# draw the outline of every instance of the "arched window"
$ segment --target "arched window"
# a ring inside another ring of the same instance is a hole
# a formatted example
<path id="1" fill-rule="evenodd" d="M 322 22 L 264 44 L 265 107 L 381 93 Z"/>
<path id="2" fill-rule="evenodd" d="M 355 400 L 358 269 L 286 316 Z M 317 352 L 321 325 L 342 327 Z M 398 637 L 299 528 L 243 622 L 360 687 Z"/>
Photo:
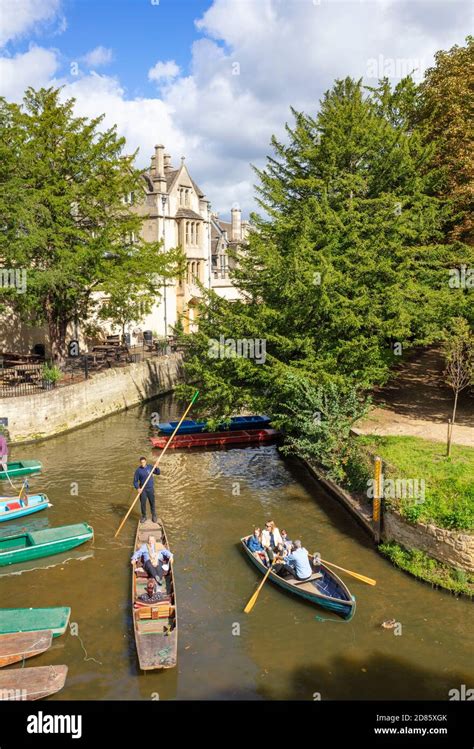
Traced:
<path id="1" fill-rule="evenodd" d="M 186 245 L 190 244 L 190 223 L 188 220 L 186 223 Z"/>
<path id="2" fill-rule="evenodd" d="M 189 206 L 189 191 L 187 188 L 185 191 L 185 205 L 188 206 Z"/>
<path id="3" fill-rule="evenodd" d="M 200 242 L 199 235 L 199 231 L 200 227 L 199 223 L 196 223 L 196 230 L 195 243 L 198 247 Z"/>

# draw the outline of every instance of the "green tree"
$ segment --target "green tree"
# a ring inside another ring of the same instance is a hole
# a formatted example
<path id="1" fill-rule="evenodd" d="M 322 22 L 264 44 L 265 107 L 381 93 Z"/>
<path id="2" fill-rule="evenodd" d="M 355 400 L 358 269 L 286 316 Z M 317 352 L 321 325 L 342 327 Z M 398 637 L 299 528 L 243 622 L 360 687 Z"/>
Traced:
<path id="1" fill-rule="evenodd" d="M 447 446 L 447 455 L 450 456 L 452 435 L 456 417 L 459 394 L 470 385 L 474 383 L 474 335 L 467 321 L 463 318 L 453 318 L 446 332 L 446 338 L 443 349 L 446 365 L 444 375 L 447 385 L 452 389 L 454 397 L 452 416 L 450 423 Z"/>
<path id="2" fill-rule="evenodd" d="M 449 51 L 439 51 L 435 56 L 435 65 L 427 71 L 424 81 L 421 85 L 418 105 L 414 111 L 413 121 L 422 133 L 426 142 L 436 142 L 433 160 L 434 164 L 442 169 L 444 178 L 439 193 L 452 202 L 454 209 L 452 219 L 449 225 L 451 236 L 472 243 L 473 217 L 474 151 L 472 107 L 472 82 L 474 78 L 474 37 L 468 36 L 465 46 L 454 45 Z"/>
<path id="3" fill-rule="evenodd" d="M 75 319 L 87 320 L 100 302 L 101 295 L 127 298 L 130 280 L 134 293 L 150 291 L 155 275 L 175 275 L 178 252 L 161 253 L 159 243 L 145 243 L 140 235 L 142 218 L 133 212 L 128 200 L 132 194 L 137 202 L 144 198 L 143 180 L 134 165 L 135 155 L 123 155 L 125 140 L 117 135 L 115 127 L 101 131 L 102 116 L 91 120 L 74 115 L 74 100 L 61 101 L 61 90 L 50 88 L 37 91 L 29 88 L 20 107 L 0 99 L 0 155 L 8 155 L 0 170 L 1 184 L 0 219 L 3 229 L 0 235 L 0 253 L 7 267 L 27 269 L 27 294 L 10 294 L 8 301 L 23 318 L 34 324 L 47 323 L 52 356 L 59 362 L 65 357 L 68 326 Z"/>

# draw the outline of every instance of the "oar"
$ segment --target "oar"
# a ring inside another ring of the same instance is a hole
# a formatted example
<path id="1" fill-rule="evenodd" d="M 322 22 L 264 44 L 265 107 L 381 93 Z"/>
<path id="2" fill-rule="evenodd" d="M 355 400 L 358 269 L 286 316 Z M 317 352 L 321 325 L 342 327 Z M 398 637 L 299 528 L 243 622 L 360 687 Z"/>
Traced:
<path id="1" fill-rule="evenodd" d="M 139 498 L 145 487 L 166 451 L 180 427 L 186 416 L 199 395 L 199 391 L 196 391 L 191 401 L 172 434 L 161 453 L 155 462 L 152 469 L 144 483 L 140 489 L 114 536 L 116 538 L 119 534 L 122 528 Z"/>
<path id="2" fill-rule="evenodd" d="M 321 559 L 321 562 L 326 565 L 328 565 L 348 574 L 359 580 L 373 586 L 377 585 L 376 584 L 376 580 L 366 576 L 360 574 L 350 570 L 348 570 L 325 560 Z"/>
<path id="3" fill-rule="evenodd" d="M 250 613 L 254 606 L 256 602 L 262 588 L 272 569 L 274 564 L 279 560 L 279 556 L 273 560 L 273 561 L 265 575 L 262 581 L 244 609 L 244 613 Z"/>

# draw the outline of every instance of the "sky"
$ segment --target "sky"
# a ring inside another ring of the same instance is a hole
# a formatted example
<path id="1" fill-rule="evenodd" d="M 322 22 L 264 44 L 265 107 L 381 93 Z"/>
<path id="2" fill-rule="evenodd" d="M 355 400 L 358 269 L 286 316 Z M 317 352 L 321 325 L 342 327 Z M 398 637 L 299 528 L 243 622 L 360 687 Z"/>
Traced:
<path id="1" fill-rule="evenodd" d="M 61 86 L 64 99 L 75 97 L 77 114 L 90 117 L 105 113 L 104 127 L 117 124 L 119 133 L 127 138 L 127 153 L 138 149 L 137 166 L 148 167 L 155 143 L 164 143 L 175 167 L 184 155 L 191 174 L 221 217 L 227 217 L 232 206 L 239 204 L 245 217 L 255 208 L 254 189 L 256 178 L 251 165 L 262 167 L 271 151 L 271 135 L 285 139 L 285 122 L 292 123 L 291 106 L 315 116 L 320 99 L 336 78 L 350 75 L 371 85 L 386 74 L 395 82 L 412 69 L 416 80 L 421 80 L 436 51 L 461 44 L 472 30 L 472 2 L 465 0 L 0 0 L 0 95 L 11 101 L 20 101 L 26 87 Z"/>

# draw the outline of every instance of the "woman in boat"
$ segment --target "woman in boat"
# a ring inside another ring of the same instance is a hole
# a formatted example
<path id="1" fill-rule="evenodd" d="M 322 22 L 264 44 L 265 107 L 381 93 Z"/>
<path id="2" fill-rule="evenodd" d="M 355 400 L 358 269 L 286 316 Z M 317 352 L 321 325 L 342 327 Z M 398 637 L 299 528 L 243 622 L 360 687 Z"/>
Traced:
<path id="1" fill-rule="evenodd" d="M 279 530 L 275 525 L 274 521 L 272 520 L 265 523 L 265 528 L 262 532 L 261 542 L 265 550 L 270 562 L 273 562 L 275 554 L 282 545 L 282 538 Z"/>
<path id="2" fill-rule="evenodd" d="M 8 447 L 6 439 L 3 433 L 3 428 L 0 427 L 2 430 L 0 433 L 0 470 L 7 472 L 8 464 Z"/>
<path id="3" fill-rule="evenodd" d="M 260 527 L 255 527 L 253 535 L 247 539 L 246 544 L 250 551 L 258 555 L 265 564 L 266 566 L 268 563 L 267 556 L 264 548 L 261 541 L 261 531 Z"/>
<path id="4" fill-rule="evenodd" d="M 288 538 L 286 530 L 282 529 L 281 534 L 282 542 L 280 550 L 283 556 L 291 553 L 293 546 L 293 542 Z"/>

